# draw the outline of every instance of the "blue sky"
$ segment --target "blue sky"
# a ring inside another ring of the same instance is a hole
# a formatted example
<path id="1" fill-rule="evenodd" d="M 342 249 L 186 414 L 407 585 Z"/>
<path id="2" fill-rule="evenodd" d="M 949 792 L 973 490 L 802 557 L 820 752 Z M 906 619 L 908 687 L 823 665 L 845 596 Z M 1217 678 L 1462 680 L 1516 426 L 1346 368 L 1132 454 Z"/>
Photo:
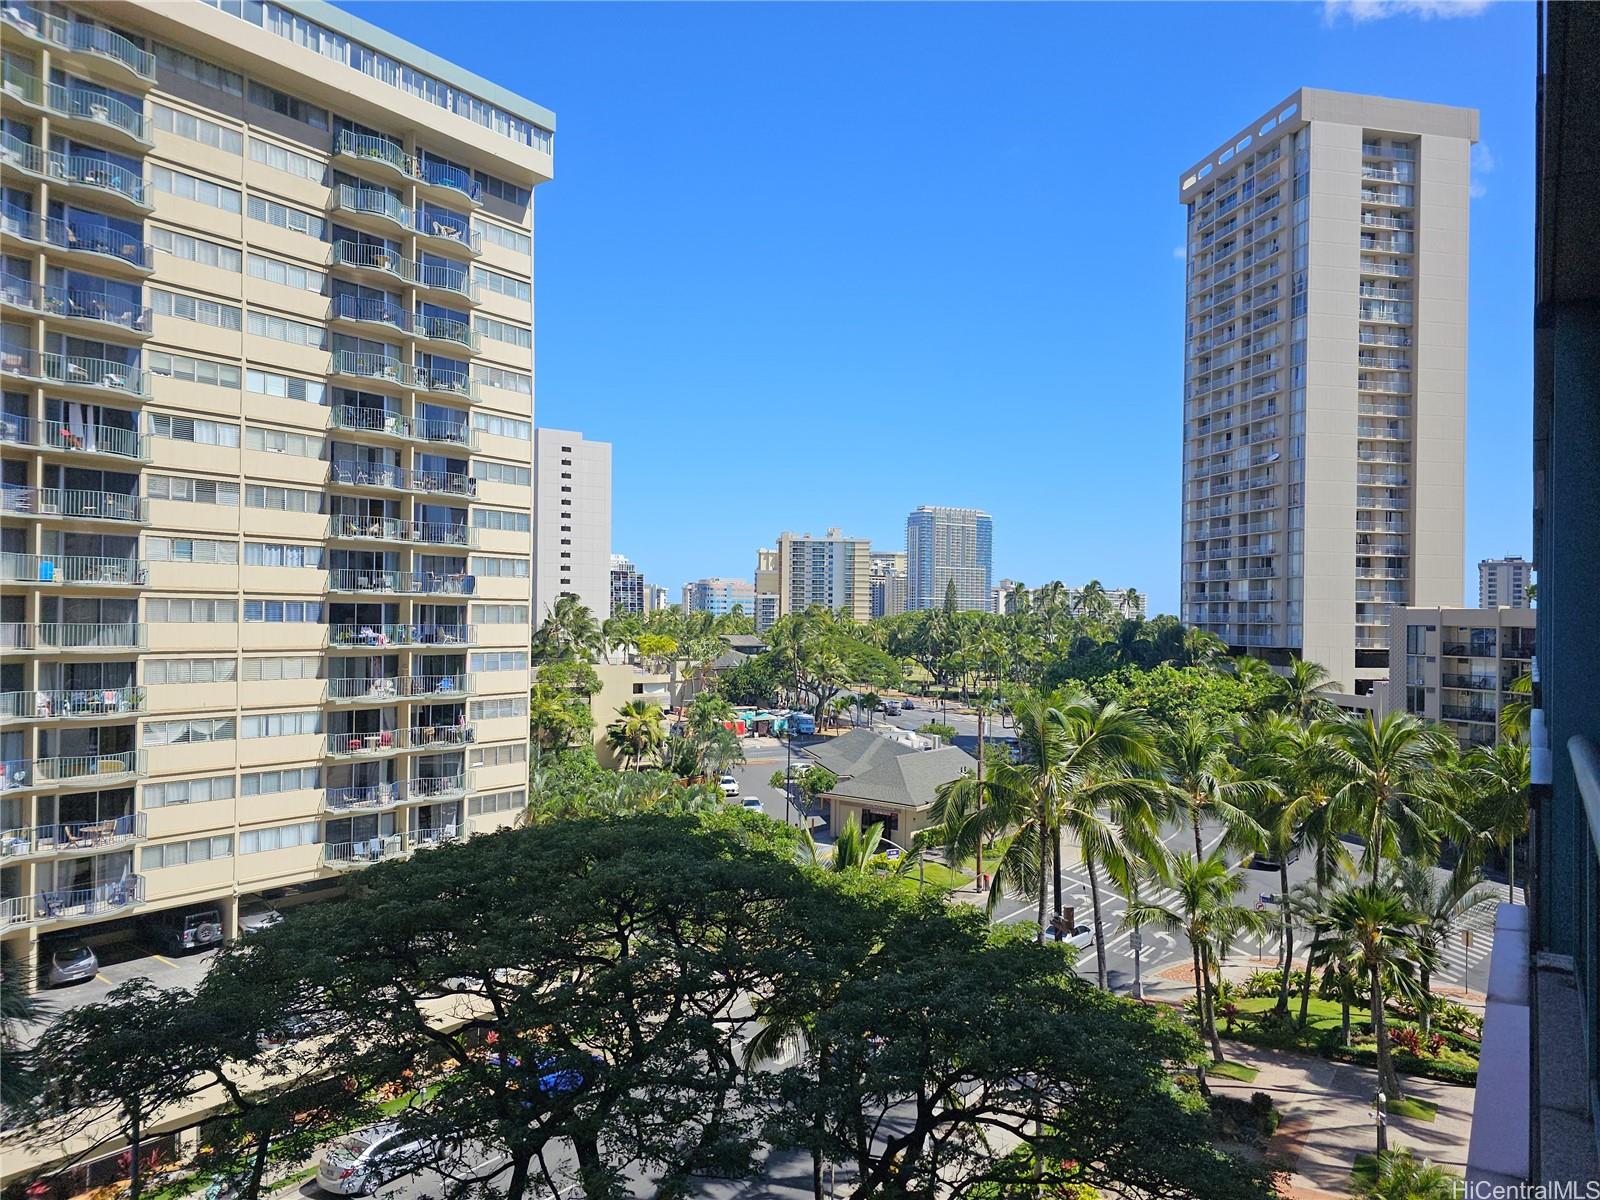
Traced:
<path id="1" fill-rule="evenodd" d="M 557 179 L 536 192 L 537 421 L 614 442 L 614 545 L 670 590 L 696 576 L 750 576 L 756 550 L 785 528 L 819 533 L 831 525 L 901 549 L 906 512 L 922 502 L 977 506 L 995 515 L 995 577 L 1138 586 L 1165 612 L 1177 603 L 1182 309 L 1180 171 L 1302 84 L 1477 107 L 1483 116 L 1472 219 L 1466 601 L 1475 604 L 1478 557 L 1529 551 L 1534 8 L 1472 2 L 1443 18 L 1436 0 L 1372 0 L 1331 10 L 1320 4 L 864 5 L 349 3 L 358 14 L 555 110 Z M 1208 54 L 1230 53 L 1225 70 L 1206 71 Z"/>

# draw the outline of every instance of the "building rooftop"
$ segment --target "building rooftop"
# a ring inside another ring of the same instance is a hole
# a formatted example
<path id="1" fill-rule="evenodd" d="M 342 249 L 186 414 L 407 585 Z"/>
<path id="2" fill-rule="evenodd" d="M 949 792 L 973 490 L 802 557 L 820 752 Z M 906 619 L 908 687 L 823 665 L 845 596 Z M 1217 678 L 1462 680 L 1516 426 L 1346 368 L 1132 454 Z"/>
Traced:
<path id="1" fill-rule="evenodd" d="M 924 808 L 935 802 L 938 787 L 976 769 L 976 759 L 952 745 L 922 752 L 888 743 L 901 753 L 877 758 L 867 769 L 842 780 L 829 794 L 834 796 L 909 808 Z"/>

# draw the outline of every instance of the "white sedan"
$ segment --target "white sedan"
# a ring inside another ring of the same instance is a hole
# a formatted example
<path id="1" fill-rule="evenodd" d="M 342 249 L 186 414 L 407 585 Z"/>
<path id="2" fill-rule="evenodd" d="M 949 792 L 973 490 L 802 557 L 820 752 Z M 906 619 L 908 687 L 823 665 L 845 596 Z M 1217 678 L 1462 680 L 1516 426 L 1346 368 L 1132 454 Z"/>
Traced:
<path id="1" fill-rule="evenodd" d="M 737 779 L 731 774 L 724 774 L 719 777 L 718 785 L 725 797 L 737 797 L 740 791 Z"/>

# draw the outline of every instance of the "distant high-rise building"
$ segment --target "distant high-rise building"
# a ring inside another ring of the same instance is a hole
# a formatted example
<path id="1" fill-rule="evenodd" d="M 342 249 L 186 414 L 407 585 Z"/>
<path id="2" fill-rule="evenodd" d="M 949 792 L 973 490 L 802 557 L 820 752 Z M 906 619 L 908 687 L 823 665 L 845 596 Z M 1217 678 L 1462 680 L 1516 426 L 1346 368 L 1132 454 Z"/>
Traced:
<path id="1" fill-rule="evenodd" d="M 757 594 L 777 594 L 780 586 L 779 550 L 760 547 L 757 552 L 757 563 L 754 575 L 754 587 Z"/>
<path id="2" fill-rule="evenodd" d="M 814 605 L 822 605 L 861 623 L 871 618 L 870 572 L 870 543 L 868 539 L 847 537 L 835 527 L 820 538 L 786 532 L 780 535 L 777 551 L 779 572 L 778 594 L 780 615 L 803 611 Z"/>
<path id="3" fill-rule="evenodd" d="M 658 612 L 665 611 L 670 607 L 669 590 L 663 586 L 646 584 L 646 612 Z"/>
<path id="4" fill-rule="evenodd" d="M 642 573 L 624 555 L 612 554 L 610 562 L 611 600 L 611 615 L 630 614 L 643 614 L 646 610 L 646 584 Z"/>
<path id="5" fill-rule="evenodd" d="M 991 589 L 991 599 L 989 611 L 1001 615 L 1011 614 L 1015 609 L 1016 594 L 1021 585 L 1010 579 L 1003 579 Z"/>
<path id="6" fill-rule="evenodd" d="M 1395 606 L 1389 610 L 1390 661 L 1386 695 L 1380 695 L 1383 710 L 1402 710 L 1449 727 L 1463 748 L 1495 744 L 1500 737 L 1499 718 L 1502 707 L 1517 696 L 1509 689 L 1516 679 L 1531 671 L 1535 637 L 1535 613 L 1529 610 L 1418 608 Z"/>
<path id="7" fill-rule="evenodd" d="M 538 428 L 534 430 L 534 460 L 533 621 L 538 626 L 561 594 L 574 594 L 599 621 L 610 611 L 611 444 L 588 440 L 576 431 Z"/>
<path id="8" fill-rule="evenodd" d="M 772 627 L 778 620 L 780 613 L 780 601 L 777 592 L 767 593 L 757 592 L 755 599 L 755 610 L 754 614 L 756 633 L 763 633 Z"/>
<path id="9" fill-rule="evenodd" d="M 1504 558 L 1481 560 L 1479 564 L 1479 608 L 1507 607 L 1529 608 L 1528 593 L 1533 565 L 1519 556 L 1508 556 Z"/>
<path id="10" fill-rule="evenodd" d="M 908 515 L 906 534 L 909 610 L 918 611 L 941 607 L 945 602 L 951 581 L 955 584 L 956 607 L 960 610 L 987 611 L 991 605 L 993 524 L 990 515 L 977 509 L 921 506 Z"/>
<path id="11" fill-rule="evenodd" d="M 870 558 L 871 617 L 875 618 L 907 612 L 909 592 L 905 553 L 896 551 L 872 551 Z"/>
<path id="12" fill-rule="evenodd" d="M 745 615 L 753 617 L 755 608 L 755 591 L 751 583 L 745 580 L 725 578 L 706 578 L 683 585 L 683 608 L 685 612 L 708 612 L 716 616 L 727 615 L 737 606 Z"/>
<path id="13" fill-rule="evenodd" d="M 1336 680 L 1360 694 L 1389 671 L 1387 614 L 1390 605 L 1458 607 L 1462 601 L 1469 178 L 1470 152 L 1479 130 L 1476 110 L 1303 88 L 1236 133 L 1179 177 L 1179 198 L 1187 209 L 1182 618 L 1241 650 L 1283 663 L 1292 653 L 1322 664 Z"/>

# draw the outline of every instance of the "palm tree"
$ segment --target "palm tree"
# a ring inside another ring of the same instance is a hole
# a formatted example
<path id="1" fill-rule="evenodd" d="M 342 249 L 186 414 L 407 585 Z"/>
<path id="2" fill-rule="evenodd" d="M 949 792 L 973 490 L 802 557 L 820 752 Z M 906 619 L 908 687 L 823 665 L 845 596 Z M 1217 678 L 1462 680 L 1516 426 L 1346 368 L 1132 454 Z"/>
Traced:
<path id="1" fill-rule="evenodd" d="M 1474 795 L 1473 810 L 1477 836 L 1470 845 L 1472 858 L 1477 859 L 1485 846 L 1492 846 L 1506 854 L 1508 874 L 1508 902 L 1515 902 L 1517 842 L 1527 831 L 1529 823 L 1528 791 L 1530 778 L 1531 752 L 1526 741 L 1508 739 L 1492 747 L 1479 748 L 1468 755 L 1464 764 Z"/>
<path id="2" fill-rule="evenodd" d="M 0 973 L 0 1054 L 4 1057 L 7 1069 L 0 1073 L 0 1110 L 17 1110 L 35 1095 L 41 1081 L 31 1068 L 31 1052 L 19 1027 L 41 1021 L 47 1016 L 47 1010 L 27 988 L 21 972 L 14 968 Z"/>
<path id="3" fill-rule="evenodd" d="M 1274 708 L 1291 714 L 1304 723 L 1336 712 L 1331 695 L 1339 691 L 1340 685 L 1322 665 L 1298 657 L 1291 658 L 1287 674 L 1274 676 L 1275 683 L 1268 703 Z"/>
<path id="4" fill-rule="evenodd" d="M 1184 628 L 1179 655 L 1179 665 L 1187 667 L 1211 667 L 1227 656 L 1227 645 L 1217 636 L 1206 631 L 1193 628 Z"/>
<path id="5" fill-rule="evenodd" d="M 1185 851 L 1176 855 L 1171 862 L 1170 885 L 1176 896 L 1169 907 L 1143 901 L 1128 908 L 1129 918 L 1141 925 L 1156 924 L 1174 932 L 1182 932 L 1190 942 L 1201 1036 L 1209 1040 L 1216 1064 L 1224 1061 L 1215 1022 L 1214 993 L 1211 977 L 1214 966 L 1241 932 L 1261 932 L 1267 927 L 1263 914 L 1236 901 L 1246 884 L 1241 872 L 1229 864 L 1220 845 L 1209 854 L 1197 856 Z"/>
<path id="6" fill-rule="evenodd" d="M 1493 898 L 1494 891 L 1485 885 L 1477 872 L 1459 870 L 1446 874 L 1424 860 L 1404 858 L 1397 864 L 1393 880 L 1411 908 L 1423 918 L 1415 933 L 1423 952 L 1419 965 L 1420 1012 L 1424 1034 L 1431 1030 L 1433 999 L 1431 991 L 1431 970 L 1460 922 L 1473 908 Z"/>
<path id="7" fill-rule="evenodd" d="M 1242 778 L 1229 758 L 1237 723 L 1219 722 L 1195 715 L 1163 737 L 1159 748 L 1164 762 L 1164 779 L 1168 796 L 1188 814 L 1192 827 L 1196 858 L 1204 857 L 1201 830 L 1202 817 L 1220 821 L 1226 832 L 1226 839 L 1236 846 L 1254 848 L 1263 842 L 1266 834 L 1247 810 L 1254 799 L 1271 790 L 1271 785 L 1256 779 Z"/>
<path id="8" fill-rule="evenodd" d="M 605 640 L 590 610 L 572 593 L 561 593 L 532 637 L 535 657 L 545 661 L 566 658 L 596 659 L 604 654 Z"/>
<path id="9" fill-rule="evenodd" d="M 1503 702 L 1499 716 L 1499 725 L 1502 737 L 1506 740 L 1526 741 L 1529 737 L 1532 707 L 1532 673 L 1523 672 L 1505 689 L 1516 698 Z"/>
<path id="10" fill-rule="evenodd" d="M 1273 1011 L 1279 1017 L 1287 1017 L 1294 948 L 1293 917 L 1288 900 L 1290 890 L 1288 862 L 1300 844 L 1300 829 L 1286 817 L 1295 795 L 1297 764 L 1292 753 L 1301 724 L 1280 712 L 1267 712 L 1244 726 L 1240 742 L 1241 774 L 1269 786 L 1251 796 L 1246 808 L 1265 833 L 1263 845 L 1268 857 L 1277 864 L 1279 874 L 1281 958 L 1279 995 Z"/>
<path id="11" fill-rule="evenodd" d="M 1415 971 L 1428 952 L 1416 932 L 1427 918 L 1412 908 L 1391 879 L 1348 883 L 1328 898 L 1325 909 L 1317 919 L 1329 955 L 1354 961 L 1369 989 L 1371 1020 L 1376 1045 L 1379 1088 L 1392 1098 L 1404 1098 L 1393 1062 L 1385 1011 L 1385 983 L 1391 981 L 1412 999 L 1419 999 Z"/>
<path id="12" fill-rule="evenodd" d="M 1461 1180 L 1425 1158 L 1417 1160 L 1408 1148 L 1383 1151 L 1378 1157 L 1374 1179 L 1359 1193 L 1363 1200 L 1453 1200 L 1461 1194 Z"/>
<path id="13" fill-rule="evenodd" d="M 624 761 L 635 769 L 648 757 L 658 752 L 665 742 L 665 735 L 662 710 L 647 700 L 636 699 L 628 701 L 618 708 L 618 717 L 607 727 L 606 742 Z"/>
<path id="14" fill-rule="evenodd" d="M 1442 798 L 1440 780 L 1450 773 L 1444 769 L 1457 744 L 1443 729 L 1428 725 L 1409 713 L 1394 710 L 1377 720 L 1371 713 L 1342 719 L 1334 726 L 1330 754 L 1331 765 L 1347 778 L 1337 800 L 1358 821 L 1357 828 L 1365 840 L 1366 864 L 1371 882 L 1378 879 L 1382 859 L 1398 855 L 1402 849 L 1434 857 L 1441 835 L 1471 836 L 1469 828 Z"/>

